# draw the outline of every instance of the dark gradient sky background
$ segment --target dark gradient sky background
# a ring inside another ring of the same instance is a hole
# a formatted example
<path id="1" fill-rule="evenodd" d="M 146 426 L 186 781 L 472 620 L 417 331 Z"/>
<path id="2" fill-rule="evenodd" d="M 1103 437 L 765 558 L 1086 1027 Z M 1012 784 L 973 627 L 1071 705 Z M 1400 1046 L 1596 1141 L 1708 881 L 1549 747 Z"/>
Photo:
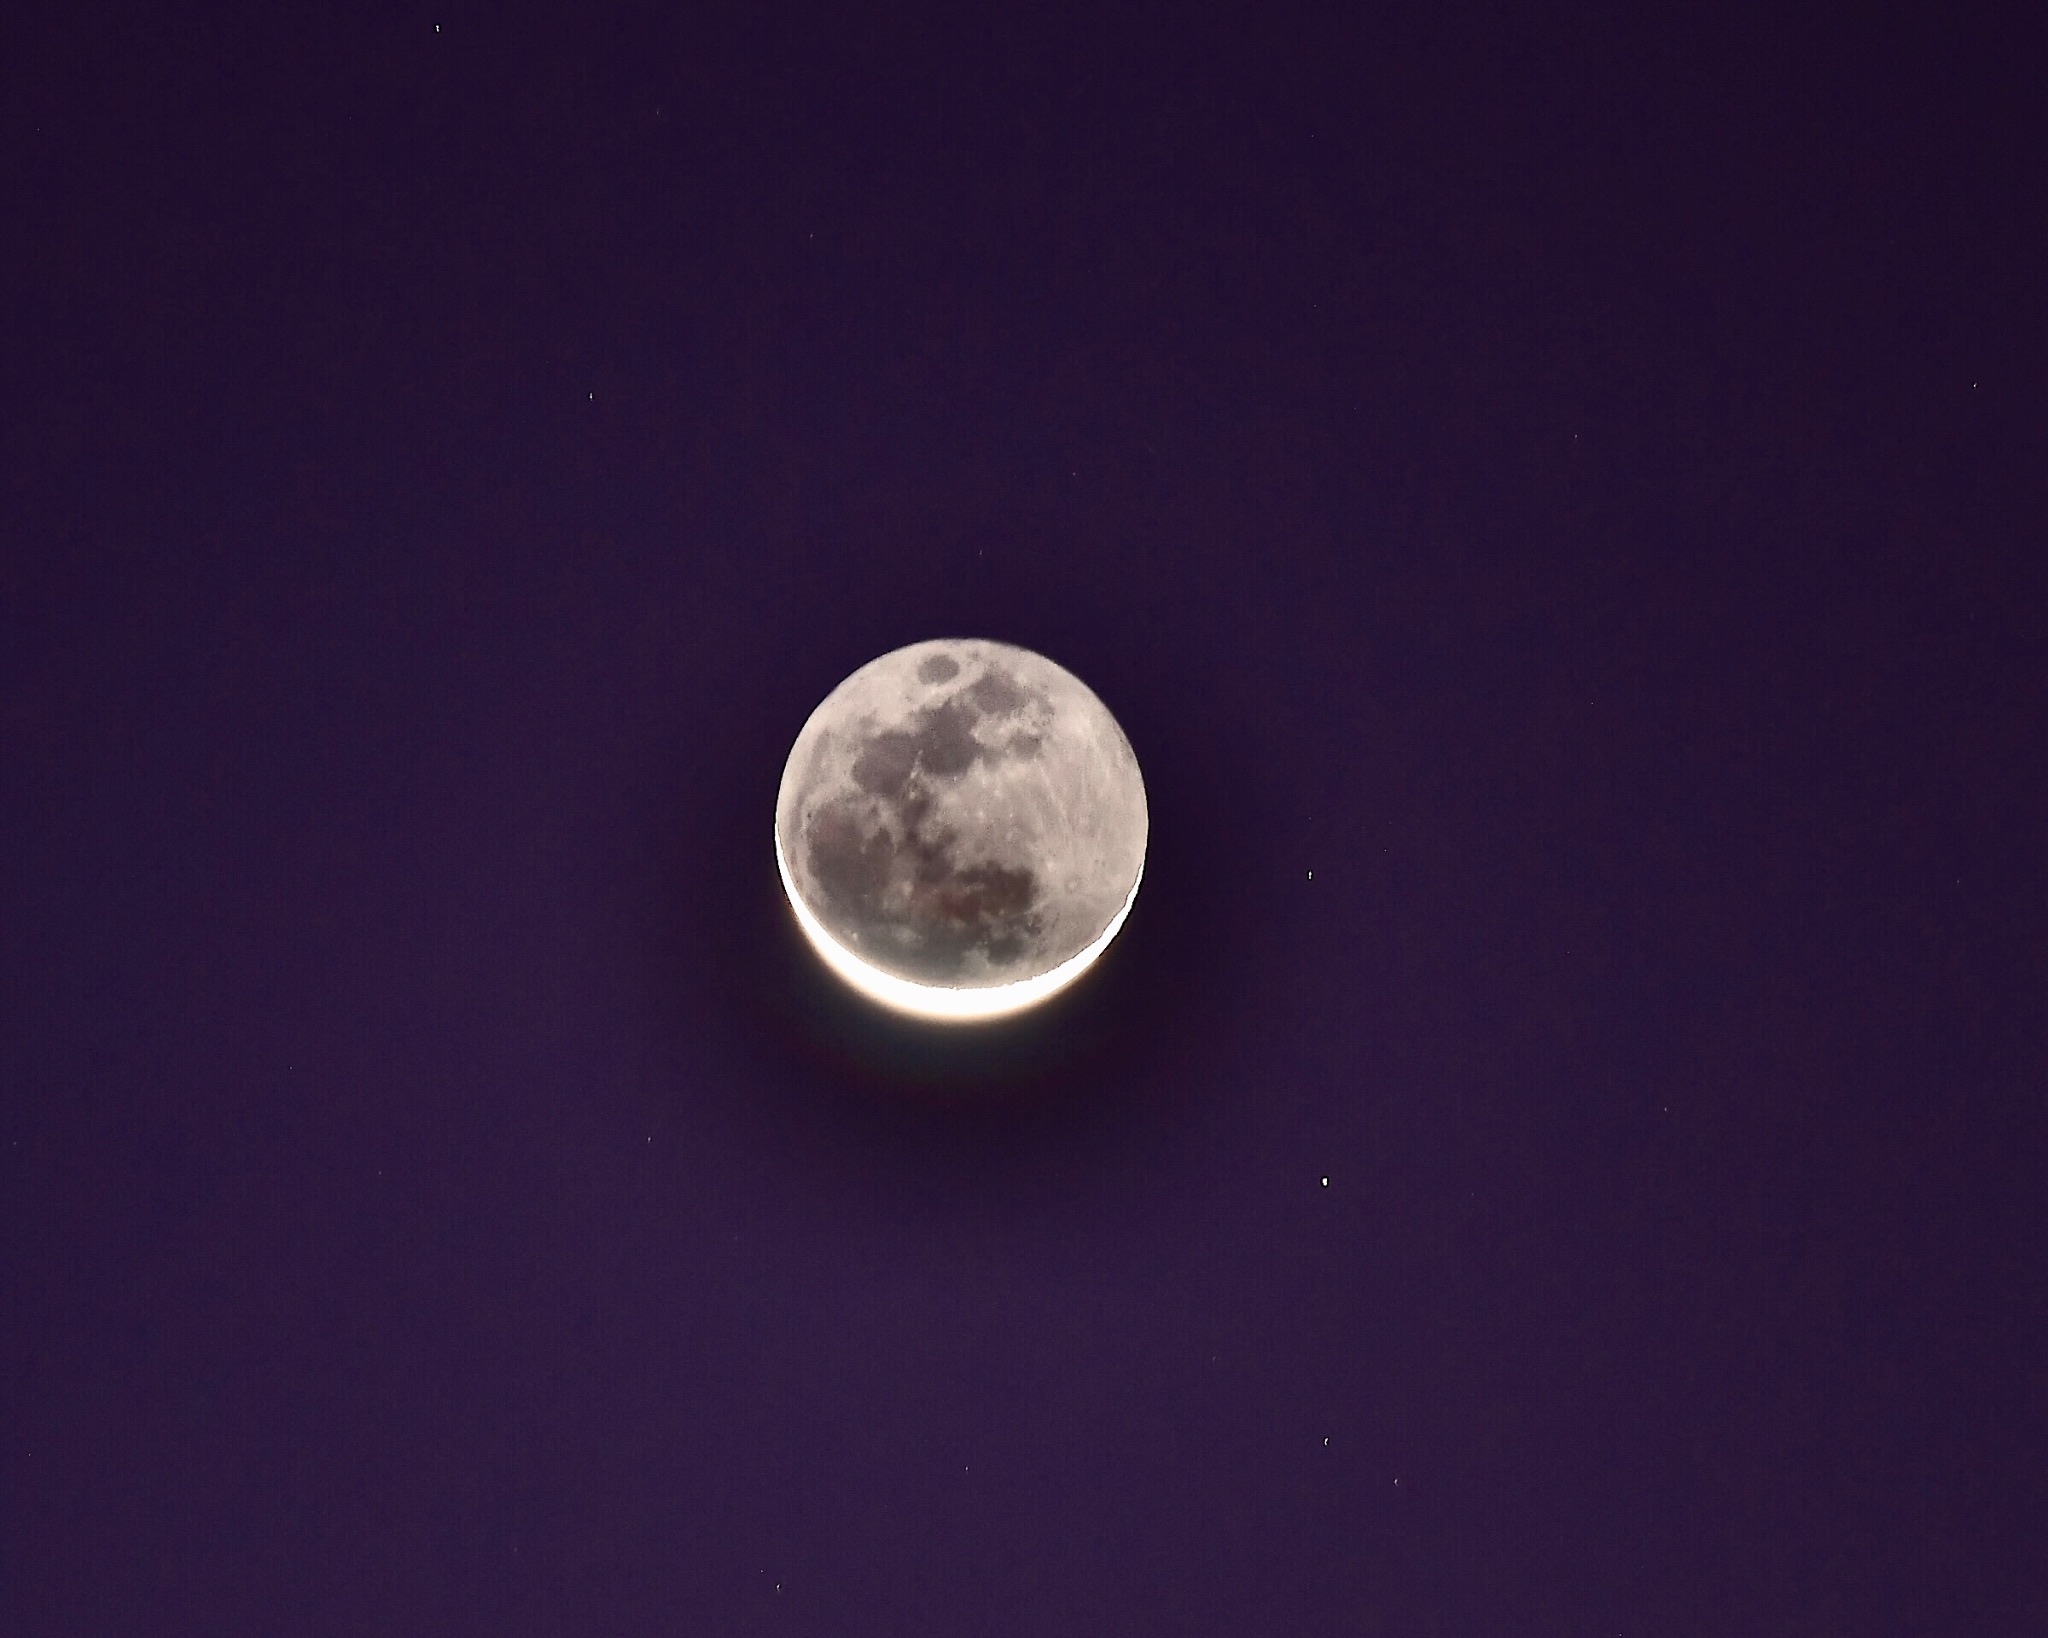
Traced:
<path id="1" fill-rule="evenodd" d="M 47 7 L 0 30 L 0 1631 L 11 1635 L 1030 1634 L 2014 1634 L 2048 1629 L 2048 1284 L 2044 1284 L 2048 383 L 2038 22 L 2028 7 L 1890 9 L 1845 28 L 1796 8 L 1500 7 L 778 7 Z M 1023 642 L 1080 674 L 1118 714 L 1146 770 L 1154 839 L 1137 913 L 1092 981 L 1047 1012 L 984 1036 L 935 1038 L 869 1018 L 815 970 L 780 904 L 769 834 L 780 763 L 811 707 L 873 654 L 949 633 Z"/>

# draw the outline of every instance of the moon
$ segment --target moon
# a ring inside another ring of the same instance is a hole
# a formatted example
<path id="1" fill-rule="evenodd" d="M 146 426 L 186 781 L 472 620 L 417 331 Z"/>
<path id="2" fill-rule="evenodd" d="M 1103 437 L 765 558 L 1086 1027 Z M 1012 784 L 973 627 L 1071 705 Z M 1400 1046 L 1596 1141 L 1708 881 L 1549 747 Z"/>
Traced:
<path id="1" fill-rule="evenodd" d="M 1079 678 L 1029 649 L 981 639 L 939 639 L 899 648 L 864 665 L 840 683 L 812 713 L 791 749 L 780 784 L 774 826 L 777 867 L 797 922 L 826 965 L 856 990 L 886 1007 L 925 1019 L 959 1022 L 1005 1017 L 1045 1000 L 1079 978 L 1118 934 L 1136 899 L 1148 837 L 1148 807 L 1136 756 L 1112 714 Z"/>

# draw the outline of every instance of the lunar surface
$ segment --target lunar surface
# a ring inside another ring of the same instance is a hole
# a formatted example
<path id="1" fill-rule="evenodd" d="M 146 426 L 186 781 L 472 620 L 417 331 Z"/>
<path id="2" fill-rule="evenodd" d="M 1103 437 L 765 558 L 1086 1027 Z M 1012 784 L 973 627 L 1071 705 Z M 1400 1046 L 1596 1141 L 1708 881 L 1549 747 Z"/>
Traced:
<path id="1" fill-rule="evenodd" d="M 1147 841 L 1148 809 L 1135 754 L 1108 709 L 1078 678 L 1032 651 L 987 640 L 949 639 L 918 643 L 873 660 L 842 682 L 811 715 L 791 750 L 780 785 L 775 824 L 776 862 L 798 922 L 827 965 L 867 996 L 903 1012 L 946 1021 L 994 1018 L 1034 1005 L 1077 979 L 1114 938 L 1136 897 Z"/>

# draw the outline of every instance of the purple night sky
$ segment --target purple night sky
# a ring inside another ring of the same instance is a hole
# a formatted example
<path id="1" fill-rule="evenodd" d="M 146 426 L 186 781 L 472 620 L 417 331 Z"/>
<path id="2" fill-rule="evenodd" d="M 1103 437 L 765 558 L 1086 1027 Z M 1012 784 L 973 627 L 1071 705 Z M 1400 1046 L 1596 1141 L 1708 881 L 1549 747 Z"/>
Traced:
<path id="1" fill-rule="evenodd" d="M 0 1631 L 14 1638 L 894 1635 L 2015 1635 L 2048 1630 L 2048 734 L 2048 154 L 2027 8 L 1872 12 L 1851 30 L 1794 6 L 575 6 L 458 5 L 30 6 L 0 26 L 0 1336 Z M 960 1034 L 878 1017 L 818 968 L 783 904 L 770 837 L 781 765 L 812 707 L 863 661 L 923 637 L 1017 642 L 1074 671 L 1113 709 L 1141 759 L 1152 819 L 1144 886 L 1126 931 L 1083 985 L 1025 1019 Z"/>

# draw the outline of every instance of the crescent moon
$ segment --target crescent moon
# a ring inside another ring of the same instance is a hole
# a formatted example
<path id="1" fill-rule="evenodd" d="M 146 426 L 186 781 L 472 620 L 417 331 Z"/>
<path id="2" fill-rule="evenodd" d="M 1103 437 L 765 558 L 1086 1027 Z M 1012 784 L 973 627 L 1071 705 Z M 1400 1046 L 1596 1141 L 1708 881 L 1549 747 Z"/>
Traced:
<path id="1" fill-rule="evenodd" d="M 825 965 L 860 994 L 899 1013 L 944 1022 L 990 1021 L 1037 1005 L 1078 980 L 1112 942 L 1130 914 L 1142 877 L 1149 818 L 1137 757 L 1107 707 L 1075 676 L 1031 650 L 981 639 L 939 639 L 886 653 L 849 676 L 812 713 L 791 749 L 778 796 L 774 834 L 777 868 L 795 919 Z"/>

